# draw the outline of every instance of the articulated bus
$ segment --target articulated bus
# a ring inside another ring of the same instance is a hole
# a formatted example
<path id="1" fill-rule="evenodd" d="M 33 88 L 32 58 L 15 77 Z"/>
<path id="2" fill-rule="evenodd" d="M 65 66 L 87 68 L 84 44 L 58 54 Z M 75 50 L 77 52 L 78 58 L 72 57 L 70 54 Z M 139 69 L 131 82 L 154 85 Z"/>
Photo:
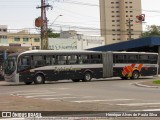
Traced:
<path id="1" fill-rule="evenodd" d="M 123 79 L 137 79 L 141 76 L 150 76 L 157 75 L 158 71 L 158 54 L 156 53 L 129 52 L 107 52 L 85 51 L 66 51 L 44 50 L 33 50 L 31 51 L 27 51 L 20 53 L 14 53 L 9 55 L 5 63 L 4 77 L 6 82 L 14 82 L 16 83 L 23 82 L 27 84 L 35 83 L 36 84 L 42 84 L 46 82 L 44 81 L 49 81 L 66 80 L 70 79 L 74 82 L 85 81 L 83 82 L 89 81 L 93 78 L 100 79 L 98 78 L 119 77 Z"/>

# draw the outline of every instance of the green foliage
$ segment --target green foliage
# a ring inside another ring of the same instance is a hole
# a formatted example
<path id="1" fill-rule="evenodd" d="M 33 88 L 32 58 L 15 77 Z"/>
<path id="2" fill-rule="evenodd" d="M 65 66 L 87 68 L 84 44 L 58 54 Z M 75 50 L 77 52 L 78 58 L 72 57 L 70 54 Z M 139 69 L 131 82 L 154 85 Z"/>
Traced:
<path id="1" fill-rule="evenodd" d="M 50 28 L 48 28 L 48 37 L 51 38 L 55 38 L 60 37 L 60 33 L 53 33 L 53 30 Z"/>
<path id="2" fill-rule="evenodd" d="M 152 26 L 148 26 L 147 31 L 142 33 L 140 37 L 144 37 L 155 36 L 160 36 L 160 28 L 159 27 L 155 25 L 150 25 Z"/>
<path id="3" fill-rule="evenodd" d="M 158 84 L 160 84 L 160 80 L 157 80 L 153 81 L 153 83 Z"/>

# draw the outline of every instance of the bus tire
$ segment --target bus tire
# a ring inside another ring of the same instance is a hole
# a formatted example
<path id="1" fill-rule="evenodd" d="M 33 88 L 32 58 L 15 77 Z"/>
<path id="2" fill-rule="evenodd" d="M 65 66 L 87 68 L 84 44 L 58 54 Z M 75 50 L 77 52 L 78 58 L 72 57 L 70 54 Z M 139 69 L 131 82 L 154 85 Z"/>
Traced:
<path id="1" fill-rule="evenodd" d="M 138 79 L 140 75 L 138 70 L 134 70 L 136 71 L 133 71 L 131 79 Z"/>
<path id="2" fill-rule="evenodd" d="M 34 83 L 37 84 L 43 84 L 44 82 L 44 76 L 42 74 L 38 74 L 35 76 Z"/>
<path id="3" fill-rule="evenodd" d="M 92 77 L 92 73 L 90 72 L 85 72 L 84 77 L 82 81 L 84 82 L 88 82 L 91 81 Z"/>
<path id="4" fill-rule="evenodd" d="M 28 85 L 32 84 L 32 82 L 25 82 L 26 85 Z"/>
<path id="5" fill-rule="evenodd" d="M 73 82 L 79 82 L 81 80 L 77 79 L 72 79 Z"/>

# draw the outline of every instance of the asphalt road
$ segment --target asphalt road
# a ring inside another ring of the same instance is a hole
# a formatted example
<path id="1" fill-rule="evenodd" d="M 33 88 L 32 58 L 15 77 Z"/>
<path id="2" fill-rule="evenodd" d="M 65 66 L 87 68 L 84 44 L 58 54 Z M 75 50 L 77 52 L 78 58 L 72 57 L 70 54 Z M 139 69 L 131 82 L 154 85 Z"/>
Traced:
<path id="1" fill-rule="evenodd" d="M 147 79 L 145 78 L 137 80 L 122 80 L 118 78 L 113 78 L 111 79 L 106 79 L 94 80 L 90 82 L 78 82 L 74 83 L 70 81 L 48 82 L 48 83 L 40 85 L 24 85 L 26 84 L 13 85 L 9 83 L 6 83 L 3 81 L 0 82 L 0 94 L 1 98 L 0 103 L 0 110 L 10 110 L 11 104 L 9 104 L 12 100 L 3 98 L 3 96 L 10 96 L 7 98 L 14 97 L 14 99 L 19 98 L 25 100 L 20 102 L 27 105 L 32 100 L 43 102 L 44 106 L 34 109 L 34 105 L 26 109 L 31 111 L 33 110 L 66 111 L 160 111 L 160 88 L 153 88 L 139 87 L 134 85 L 135 83 L 145 81 L 150 81 L 156 78 L 151 78 Z M 52 109 L 51 106 L 51 102 L 54 106 L 60 103 L 60 105 Z M 19 106 L 18 101 L 11 110 Z M 27 110 L 22 107 L 21 110 Z M 19 101 L 19 99 L 16 100 Z"/>

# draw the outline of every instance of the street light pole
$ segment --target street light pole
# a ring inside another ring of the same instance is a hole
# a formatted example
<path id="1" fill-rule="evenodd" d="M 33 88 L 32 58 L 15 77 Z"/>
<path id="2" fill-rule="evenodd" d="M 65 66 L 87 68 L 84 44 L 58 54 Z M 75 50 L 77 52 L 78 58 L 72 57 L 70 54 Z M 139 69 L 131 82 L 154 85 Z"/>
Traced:
<path id="1" fill-rule="evenodd" d="M 59 17 L 64 16 L 62 15 L 58 15 L 50 25 L 51 27 Z"/>

